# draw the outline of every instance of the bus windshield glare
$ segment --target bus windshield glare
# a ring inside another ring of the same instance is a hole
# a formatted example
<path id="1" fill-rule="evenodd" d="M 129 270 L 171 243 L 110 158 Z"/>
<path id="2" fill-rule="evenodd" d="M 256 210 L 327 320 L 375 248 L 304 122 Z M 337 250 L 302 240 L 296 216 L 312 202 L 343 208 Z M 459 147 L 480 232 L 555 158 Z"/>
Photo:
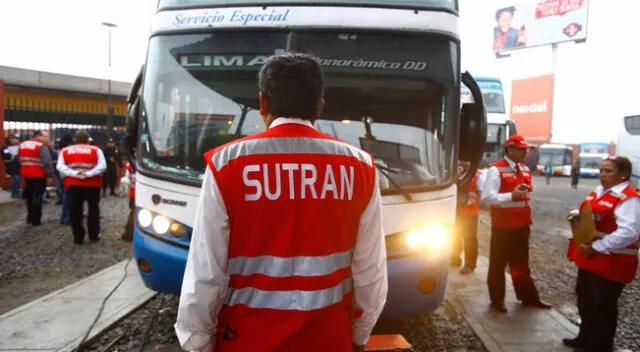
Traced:
<path id="1" fill-rule="evenodd" d="M 267 6 L 290 5 L 294 3 L 298 6 L 316 6 L 319 4 L 326 4 L 330 6 L 335 6 L 339 5 L 346 6 L 384 6 L 398 8 L 429 8 L 436 9 L 440 8 L 452 11 L 458 11 L 458 0 L 396 0 L 392 1 L 386 0 L 327 0 L 323 1 L 313 0 L 248 0 L 160 0 L 159 5 L 159 9 L 176 8 L 200 8 L 204 6 Z"/>
<path id="2" fill-rule="evenodd" d="M 203 153 L 232 140 L 263 131 L 265 127 L 258 110 L 257 72 L 268 56 L 289 50 L 314 53 L 325 71 L 325 110 L 316 124 L 317 129 L 373 153 L 381 172 L 380 180 L 382 192 L 395 193 L 400 188 L 414 190 L 450 184 L 453 180 L 455 149 L 457 103 L 453 88 L 459 85 L 457 45 L 444 37 L 412 34 L 398 35 L 366 33 L 292 32 L 274 30 L 255 32 L 223 32 L 200 34 L 155 36 L 150 41 L 144 86 L 142 119 L 139 149 L 141 169 L 162 177 L 199 185 L 205 168 Z"/>

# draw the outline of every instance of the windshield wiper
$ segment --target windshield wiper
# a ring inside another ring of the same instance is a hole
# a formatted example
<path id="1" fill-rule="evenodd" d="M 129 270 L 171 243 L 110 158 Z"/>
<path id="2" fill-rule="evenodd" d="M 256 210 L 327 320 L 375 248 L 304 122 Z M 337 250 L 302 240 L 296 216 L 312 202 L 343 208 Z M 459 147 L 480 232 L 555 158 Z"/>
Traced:
<path id="1" fill-rule="evenodd" d="M 386 177 L 389 181 L 409 202 L 413 201 L 413 199 L 411 195 L 406 190 L 396 183 L 393 179 L 389 174 L 389 172 L 396 174 L 398 173 L 398 172 L 385 166 L 375 163 L 376 167 L 379 169 L 380 173 Z"/>

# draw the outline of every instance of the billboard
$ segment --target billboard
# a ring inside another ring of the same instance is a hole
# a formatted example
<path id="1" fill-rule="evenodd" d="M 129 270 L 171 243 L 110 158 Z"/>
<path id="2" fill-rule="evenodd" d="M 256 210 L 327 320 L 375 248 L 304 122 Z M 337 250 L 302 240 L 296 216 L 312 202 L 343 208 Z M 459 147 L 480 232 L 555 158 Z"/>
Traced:
<path id="1" fill-rule="evenodd" d="M 501 1 L 495 12 L 493 35 L 493 52 L 500 53 L 506 51 L 570 41 L 587 40 L 587 25 L 589 0 L 508 0 Z"/>
<path id="2" fill-rule="evenodd" d="M 551 136 L 551 118 L 553 102 L 554 75 L 541 76 L 517 80 L 512 81 L 512 88 L 510 118 L 516 122 L 518 133 L 531 142 L 537 142 L 541 143 L 548 142 Z"/>

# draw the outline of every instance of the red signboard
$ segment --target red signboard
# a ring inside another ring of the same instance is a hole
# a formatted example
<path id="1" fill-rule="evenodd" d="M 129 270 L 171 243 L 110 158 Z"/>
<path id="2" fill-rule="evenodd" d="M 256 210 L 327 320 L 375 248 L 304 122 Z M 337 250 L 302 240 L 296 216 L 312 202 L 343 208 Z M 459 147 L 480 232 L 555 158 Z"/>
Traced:
<path id="1" fill-rule="evenodd" d="M 553 104 L 553 97 L 554 75 L 546 75 L 527 79 L 515 80 L 512 83 L 512 90 L 510 118 L 516 122 L 518 133 L 529 141 L 543 143 L 549 141 L 551 136 L 551 116 Z"/>
<path id="2" fill-rule="evenodd" d="M 570 12 L 577 11 L 581 10 L 584 5 L 584 0 L 546 0 L 548 1 L 538 2 L 536 9 L 536 19 L 555 16 L 563 16 Z"/>

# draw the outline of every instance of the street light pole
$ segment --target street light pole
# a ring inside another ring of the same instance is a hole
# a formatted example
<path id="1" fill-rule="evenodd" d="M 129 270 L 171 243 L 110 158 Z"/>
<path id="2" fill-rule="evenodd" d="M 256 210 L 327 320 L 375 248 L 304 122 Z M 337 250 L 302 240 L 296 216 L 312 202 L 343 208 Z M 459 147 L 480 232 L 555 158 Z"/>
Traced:
<path id="1" fill-rule="evenodd" d="M 111 29 L 117 27 L 117 25 L 112 23 L 106 22 L 101 23 L 108 28 L 108 105 L 107 126 L 107 130 L 108 138 L 110 138 L 112 133 L 113 125 L 113 112 L 111 90 Z"/>

